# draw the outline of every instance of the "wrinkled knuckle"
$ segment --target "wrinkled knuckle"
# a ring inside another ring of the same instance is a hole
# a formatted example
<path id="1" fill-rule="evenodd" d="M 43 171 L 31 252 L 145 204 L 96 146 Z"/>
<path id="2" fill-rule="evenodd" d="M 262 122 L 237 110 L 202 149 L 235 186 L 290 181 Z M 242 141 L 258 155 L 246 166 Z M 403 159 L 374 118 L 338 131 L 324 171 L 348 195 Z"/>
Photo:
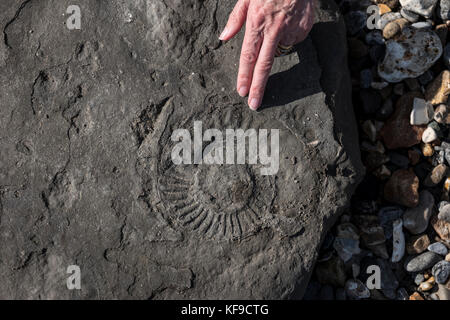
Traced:
<path id="1" fill-rule="evenodd" d="M 259 68 L 261 72 L 265 73 L 269 73 L 271 71 L 273 63 L 273 60 L 268 60 L 266 61 L 262 61 L 260 64 Z"/>
<path id="2" fill-rule="evenodd" d="M 249 79 L 248 75 L 244 74 L 239 74 L 238 77 L 237 81 L 238 85 L 239 88 L 241 85 L 245 85 L 249 83 Z"/>
<path id="3" fill-rule="evenodd" d="M 264 92 L 265 88 L 263 85 L 259 84 L 253 84 L 251 90 L 251 96 L 262 96 Z"/>
<path id="4" fill-rule="evenodd" d="M 251 23 L 254 28 L 258 28 L 264 25 L 266 19 L 264 13 L 258 12 L 251 16 Z"/>
<path id="5" fill-rule="evenodd" d="M 257 59 L 257 55 L 255 51 L 253 50 L 243 50 L 241 56 L 242 61 L 243 63 L 252 64 L 256 63 Z"/>

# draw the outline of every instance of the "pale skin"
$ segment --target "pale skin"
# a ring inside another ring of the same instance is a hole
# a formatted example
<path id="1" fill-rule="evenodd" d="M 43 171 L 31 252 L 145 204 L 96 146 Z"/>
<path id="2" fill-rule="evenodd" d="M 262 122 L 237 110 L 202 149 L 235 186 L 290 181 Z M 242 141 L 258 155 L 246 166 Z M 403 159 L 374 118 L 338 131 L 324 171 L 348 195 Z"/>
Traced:
<path id="1" fill-rule="evenodd" d="M 244 38 L 242 46 L 237 83 L 237 90 L 240 96 L 244 97 L 248 95 L 248 104 L 251 109 L 256 110 L 261 106 L 266 86 L 272 67 L 278 44 L 285 46 L 294 45 L 303 41 L 310 31 L 314 22 L 314 12 L 313 8 L 315 0 L 239 0 L 230 16 L 227 24 L 219 38 L 224 41 L 230 40 L 246 25 Z"/>

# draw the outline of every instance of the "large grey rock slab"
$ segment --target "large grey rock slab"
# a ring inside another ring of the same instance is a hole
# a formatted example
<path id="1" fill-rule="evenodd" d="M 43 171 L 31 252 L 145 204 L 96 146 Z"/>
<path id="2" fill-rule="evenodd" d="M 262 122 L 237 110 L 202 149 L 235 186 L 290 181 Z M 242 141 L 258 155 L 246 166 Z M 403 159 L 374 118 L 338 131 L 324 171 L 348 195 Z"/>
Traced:
<path id="1" fill-rule="evenodd" d="M 0 3 L 0 22 L 4 37 L 0 44 L 0 298 L 52 299 L 167 298 L 254 298 L 273 299 L 302 297 L 324 235 L 345 207 L 362 174 L 346 64 L 345 31 L 342 19 L 332 1 L 320 1 L 315 26 L 309 38 L 290 56 L 277 59 L 261 112 L 252 112 L 234 90 L 242 35 L 223 45 L 217 38 L 233 5 L 233 1 L 176 1 L 162 0 L 112 1 L 78 0 L 82 13 L 81 30 L 69 30 L 66 26 L 68 0 L 5 0 Z M 280 160 L 277 175 L 261 175 L 261 165 L 173 165 L 171 132 L 180 128 L 192 129 L 195 121 L 202 121 L 203 128 L 280 129 Z M 81 290 L 68 290 L 66 283 L 68 265 L 78 265 L 81 270 Z"/>

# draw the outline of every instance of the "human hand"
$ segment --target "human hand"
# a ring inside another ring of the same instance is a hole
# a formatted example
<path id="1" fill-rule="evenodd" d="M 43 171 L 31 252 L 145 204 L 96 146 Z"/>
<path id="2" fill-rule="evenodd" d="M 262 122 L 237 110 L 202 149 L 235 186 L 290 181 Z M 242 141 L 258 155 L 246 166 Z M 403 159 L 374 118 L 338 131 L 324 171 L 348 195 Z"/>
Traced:
<path id="1" fill-rule="evenodd" d="M 280 44 L 285 47 L 294 45 L 304 40 L 310 31 L 314 22 L 314 13 L 313 6 L 315 0 L 239 0 L 230 16 L 227 24 L 219 39 L 225 41 L 229 40 L 237 34 L 245 23 L 246 27 L 241 53 L 239 70 L 237 82 L 237 91 L 241 97 L 249 95 L 248 104 L 251 109 L 256 110 L 260 107 L 278 46 Z"/>

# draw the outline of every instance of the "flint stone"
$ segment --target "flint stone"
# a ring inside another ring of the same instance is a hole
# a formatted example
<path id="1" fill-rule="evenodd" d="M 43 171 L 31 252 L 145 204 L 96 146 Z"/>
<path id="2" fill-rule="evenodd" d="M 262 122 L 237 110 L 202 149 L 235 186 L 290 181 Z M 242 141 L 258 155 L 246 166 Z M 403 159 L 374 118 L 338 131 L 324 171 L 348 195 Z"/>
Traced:
<path id="1" fill-rule="evenodd" d="M 235 82 L 243 33 L 224 45 L 217 39 L 235 3 L 231 1 L 163 0 L 83 1 L 83 15 L 81 32 L 65 28 L 67 1 L 52 1 L 51 11 L 48 1 L 12 0 L 1 4 L 0 20 L 5 39 L 0 45 L 0 118 L 1 180 L 0 297 L 13 299 L 207 299 L 262 299 L 301 298 L 309 279 L 320 243 L 347 203 L 363 171 L 359 158 L 357 134 L 351 103 L 351 87 L 347 67 L 345 27 L 334 1 L 320 0 L 312 33 L 293 54 L 276 60 L 263 108 L 259 113 L 251 112 L 243 99 L 235 94 Z M 171 160 L 171 135 L 176 128 L 191 129 L 198 119 L 205 128 L 280 129 L 280 165 L 277 175 L 262 176 L 258 165 L 174 165 Z M 82 290 L 70 291 L 65 287 L 67 267 L 75 262 L 82 268 Z M 317 149 L 308 143 L 319 141 Z"/>
<path id="2" fill-rule="evenodd" d="M 414 23 L 418 21 L 420 16 L 411 11 L 407 10 L 406 11 L 403 7 L 400 12 L 403 18 L 407 19 L 409 22 Z"/>
<path id="3" fill-rule="evenodd" d="M 397 12 L 390 12 L 383 14 L 377 22 L 375 27 L 379 30 L 383 30 L 388 23 L 397 19 L 398 19 L 402 18 L 401 14 Z"/>
<path id="4" fill-rule="evenodd" d="M 438 220 L 439 219 L 445 221 L 448 223 L 450 223 L 450 204 L 449 204 L 442 206 L 442 208 L 439 208 Z"/>
<path id="5" fill-rule="evenodd" d="M 406 271 L 411 272 L 420 272 L 427 269 L 432 267 L 433 266 L 443 258 L 439 255 L 433 252 L 427 251 L 412 259 L 406 264 Z"/>
<path id="6" fill-rule="evenodd" d="M 415 13 L 420 15 L 426 18 L 430 18 L 431 17 L 436 6 L 438 2 L 438 0 L 400 0 L 400 3 L 403 9 L 408 10 Z"/>
<path id="7" fill-rule="evenodd" d="M 450 0 L 440 0 L 439 7 L 439 15 L 442 20 L 447 21 L 445 20 L 450 20 Z"/>
<path id="8" fill-rule="evenodd" d="M 423 99 L 418 98 L 414 98 L 413 107 L 410 118 L 410 124 L 413 125 L 424 125 L 429 123 L 433 117 L 434 115 L 434 110 L 432 104 L 428 102 Z"/>
<path id="9" fill-rule="evenodd" d="M 415 236 L 411 237 L 408 241 L 406 247 L 408 254 L 412 255 L 414 254 L 418 254 L 424 252 L 427 248 L 429 246 L 430 242 L 428 235 L 424 234 L 425 235 Z"/>
<path id="10" fill-rule="evenodd" d="M 440 284 L 445 284 L 447 281 L 450 275 L 450 262 L 446 261 L 441 261 L 439 262 L 433 266 L 432 270 L 432 274 L 435 278 L 436 282 Z"/>
<path id="11" fill-rule="evenodd" d="M 426 190 L 422 190 L 419 195 L 419 203 L 417 207 L 413 208 L 407 209 L 403 217 L 404 227 L 413 234 L 418 234 L 424 232 L 427 228 L 431 217 L 433 212 L 434 203 L 434 199 L 432 194 Z"/>
<path id="12" fill-rule="evenodd" d="M 389 82 L 396 83 L 408 78 L 415 78 L 426 72 L 438 59 L 442 54 L 443 49 L 441 41 L 436 33 L 427 29 L 418 29 L 406 27 L 401 32 L 396 38 L 386 41 L 386 52 L 384 60 L 378 64 L 378 73 L 383 79 Z"/>
<path id="13" fill-rule="evenodd" d="M 444 244 L 440 242 L 436 242 L 428 246 L 428 250 L 432 252 L 434 252 L 443 256 L 444 256 L 448 253 L 448 249 L 447 248 Z"/>

